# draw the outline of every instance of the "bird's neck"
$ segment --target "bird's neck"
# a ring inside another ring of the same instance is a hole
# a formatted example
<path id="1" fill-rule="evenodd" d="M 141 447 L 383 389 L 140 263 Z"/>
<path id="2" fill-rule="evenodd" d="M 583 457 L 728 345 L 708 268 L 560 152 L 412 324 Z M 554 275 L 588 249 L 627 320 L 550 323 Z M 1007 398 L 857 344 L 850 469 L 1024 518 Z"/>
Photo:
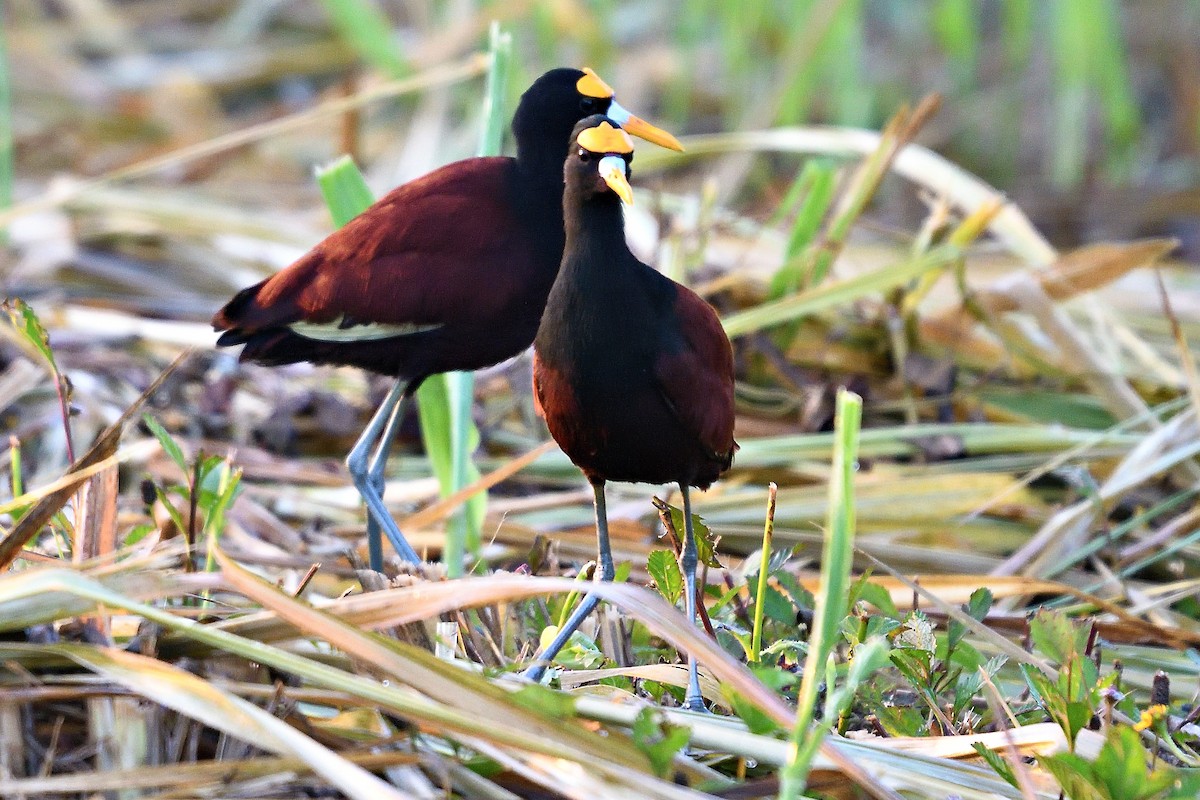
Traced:
<path id="1" fill-rule="evenodd" d="M 551 136 L 547 131 L 535 130 L 528 130 L 529 126 L 519 124 L 519 119 L 514 119 L 513 129 L 517 147 L 517 165 L 524 179 L 529 183 L 540 186 L 557 186 L 561 189 L 563 178 L 563 163 L 567 150 L 566 143 L 571 131 Z"/>
<path id="2" fill-rule="evenodd" d="M 612 193 L 587 199 L 581 204 L 568 191 L 564 206 L 566 240 L 560 269 L 549 294 L 535 344 L 542 361 L 565 373 L 575 374 L 583 365 L 602 358 L 602 353 L 615 340 L 619 341 L 627 320 L 625 316 L 631 281 L 638 279 L 630 265 L 638 264 L 625 242 L 621 203 Z"/>
<path id="3" fill-rule="evenodd" d="M 615 193 L 605 192 L 580 202 L 568 202 L 564 208 L 564 223 L 566 236 L 563 269 L 589 271 L 611 276 L 615 267 L 625 264 L 632 254 L 626 243 L 622 203 Z"/>

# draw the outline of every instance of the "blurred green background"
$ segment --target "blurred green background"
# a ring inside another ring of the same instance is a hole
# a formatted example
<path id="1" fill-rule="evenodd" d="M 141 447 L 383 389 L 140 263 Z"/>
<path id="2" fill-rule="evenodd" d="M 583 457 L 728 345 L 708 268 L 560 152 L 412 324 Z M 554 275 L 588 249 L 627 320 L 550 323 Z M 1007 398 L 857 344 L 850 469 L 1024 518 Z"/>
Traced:
<path id="1" fill-rule="evenodd" d="M 683 134 L 819 123 L 877 128 L 900 106 L 937 90 L 946 103 L 920 140 L 1009 193 L 1053 240 L 1062 246 L 1093 239 L 1170 233 L 1184 240 L 1183 257 L 1197 260 L 1200 239 L 1200 0 L 758 0 L 754 2 L 637 0 L 530 0 L 422 2 L 418 0 L 98 0 L 86 3 L 9 0 L 3 6 L 12 96 L 17 196 L 28 196 L 53 171 L 99 174 L 205 132 L 213 135 L 295 109 L 375 75 L 409 75 L 484 47 L 488 21 L 499 18 L 514 37 L 516 58 L 509 91 L 513 100 L 536 75 L 554 65 L 591 65 L 617 89 L 623 104 Z M 449 108 L 462 123 L 450 135 L 430 137 L 428 159 L 397 166 L 392 183 L 441 162 L 470 153 L 478 110 L 478 87 L 467 84 L 450 93 Z M 796 175 L 796 157 L 759 157 L 736 188 L 745 208 L 768 211 Z M 301 184 L 311 164 L 337 154 L 339 140 L 311 136 L 292 160 L 301 170 L 287 177 Z M 421 100 L 376 103 L 364 114 L 393 123 L 389 136 L 400 137 Z M 368 138 L 358 155 L 367 159 L 385 154 L 386 146 Z"/>

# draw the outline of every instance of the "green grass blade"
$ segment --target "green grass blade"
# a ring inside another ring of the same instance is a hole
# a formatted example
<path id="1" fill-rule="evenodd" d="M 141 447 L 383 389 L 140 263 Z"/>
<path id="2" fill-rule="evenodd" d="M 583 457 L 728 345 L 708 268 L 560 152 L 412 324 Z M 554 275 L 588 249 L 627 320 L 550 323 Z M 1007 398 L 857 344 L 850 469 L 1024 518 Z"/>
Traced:
<path id="1" fill-rule="evenodd" d="M 374 202 L 374 197 L 362 174 L 349 156 L 342 156 L 327 166 L 318 169 L 316 175 L 319 186 L 336 227 L 342 227 Z"/>
<path id="2" fill-rule="evenodd" d="M 321 0 L 338 34 L 347 41 L 361 57 L 378 69 L 396 78 L 402 78 L 411 72 L 410 67 L 397 51 L 390 22 L 373 0 Z"/>
<path id="3" fill-rule="evenodd" d="M 471 460 L 471 453 L 479 446 L 480 436 L 472 418 L 474 381 L 471 373 L 456 372 L 434 377 L 420 391 L 430 397 L 435 392 L 442 395 L 441 403 L 445 409 L 448 438 L 444 445 L 448 453 L 448 480 L 444 480 L 438 473 L 444 497 L 479 479 L 480 473 Z M 500 154 L 505 126 L 504 99 L 511 59 L 512 41 L 510 34 L 502 32 L 498 23 L 493 23 L 490 32 L 491 65 L 488 73 L 483 104 L 484 118 L 477 155 L 494 156 Z M 469 552 L 477 556 L 481 543 L 480 534 L 486 510 L 486 492 L 480 492 L 467 501 L 465 511 L 455 512 L 448 524 L 444 559 L 449 577 L 459 577 L 463 572 L 464 555 Z M 424 412 L 428 402 L 421 397 L 422 429 L 426 428 Z"/>
<path id="4" fill-rule="evenodd" d="M 723 320 L 726 334 L 732 338 L 784 322 L 792 321 L 823 310 L 851 302 L 867 294 L 883 292 L 903 284 L 932 270 L 943 268 L 955 262 L 961 252 L 958 247 L 942 246 L 901 264 L 888 267 L 841 281 L 821 285 L 812 289 L 730 315 Z"/>
<path id="5" fill-rule="evenodd" d="M 821 565 L 821 588 L 816 598 L 814 617 L 798 700 L 796 723 L 792 732 L 789 762 L 781 770 L 780 799 L 798 798 L 806 784 L 812 758 L 824 737 L 830 721 L 813 722 L 820 685 L 826 674 L 826 665 L 838 636 L 849 588 L 855 523 L 854 484 L 862 408 L 861 397 L 842 388 L 838 392 L 835 423 L 835 443 L 829 490 L 828 512 Z"/>
<path id="6" fill-rule="evenodd" d="M 754 662 L 759 662 L 762 646 L 762 633 L 765 610 L 765 599 L 768 588 L 769 567 L 774 526 L 774 520 L 777 492 L 777 486 L 773 482 L 768 485 L 768 505 L 765 520 L 755 602 L 752 635 L 752 641 L 749 659 Z"/>
<path id="7" fill-rule="evenodd" d="M 486 80 L 484 104 L 484 121 L 477 156 L 492 156 L 501 154 L 504 133 L 506 128 L 506 118 L 504 112 L 504 103 L 512 59 L 512 35 L 501 31 L 499 23 L 493 22 L 490 31 L 490 46 L 491 64 Z"/>

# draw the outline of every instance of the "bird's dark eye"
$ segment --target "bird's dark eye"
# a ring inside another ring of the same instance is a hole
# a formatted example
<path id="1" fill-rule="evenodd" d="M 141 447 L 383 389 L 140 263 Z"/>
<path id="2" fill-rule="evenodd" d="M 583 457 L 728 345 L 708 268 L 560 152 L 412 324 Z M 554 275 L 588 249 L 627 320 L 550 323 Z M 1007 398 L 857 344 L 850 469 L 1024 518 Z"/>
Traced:
<path id="1" fill-rule="evenodd" d="M 580 109 L 586 114 L 590 115 L 599 112 L 600 108 L 600 100 L 589 96 L 584 96 L 580 102 Z"/>
<path id="2" fill-rule="evenodd" d="M 592 153 L 584 148 L 580 147 L 578 151 L 578 155 L 581 161 L 586 162 L 590 161 L 592 157 Z"/>

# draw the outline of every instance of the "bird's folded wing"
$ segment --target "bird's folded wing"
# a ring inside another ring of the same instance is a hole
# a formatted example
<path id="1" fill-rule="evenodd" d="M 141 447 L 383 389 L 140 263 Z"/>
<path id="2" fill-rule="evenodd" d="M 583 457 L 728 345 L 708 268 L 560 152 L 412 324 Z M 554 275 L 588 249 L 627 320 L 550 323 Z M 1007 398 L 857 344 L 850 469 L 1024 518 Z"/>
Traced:
<path id="1" fill-rule="evenodd" d="M 255 330 L 301 323 L 321 324 L 350 331 L 356 327 L 439 325 L 490 312 L 489 304 L 502 302 L 515 276 L 501 269 L 485 271 L 488 265 L 497 264 L 496 251 L 507 252 L 511 258 L 524 256 L 527 248 L 511 210 L 507 182 L 511 161 L 505 157 L 459 161 L 397 188 L 281 272 L 238 295 L 213 319 L 217 328 Z"/>
<path id="2" fill-rule="evenodd" d="M 683 346 L 663 353 L 655 362 L 655 378 L 661 393 L 684 425 L 694 433 L 702 447 L 712 455 L 723 458 L 734 452 L 733 356 L 731 346 L 713 309 L 701 297 L 681 286 L 674 308 L 682 327 Z"/>

